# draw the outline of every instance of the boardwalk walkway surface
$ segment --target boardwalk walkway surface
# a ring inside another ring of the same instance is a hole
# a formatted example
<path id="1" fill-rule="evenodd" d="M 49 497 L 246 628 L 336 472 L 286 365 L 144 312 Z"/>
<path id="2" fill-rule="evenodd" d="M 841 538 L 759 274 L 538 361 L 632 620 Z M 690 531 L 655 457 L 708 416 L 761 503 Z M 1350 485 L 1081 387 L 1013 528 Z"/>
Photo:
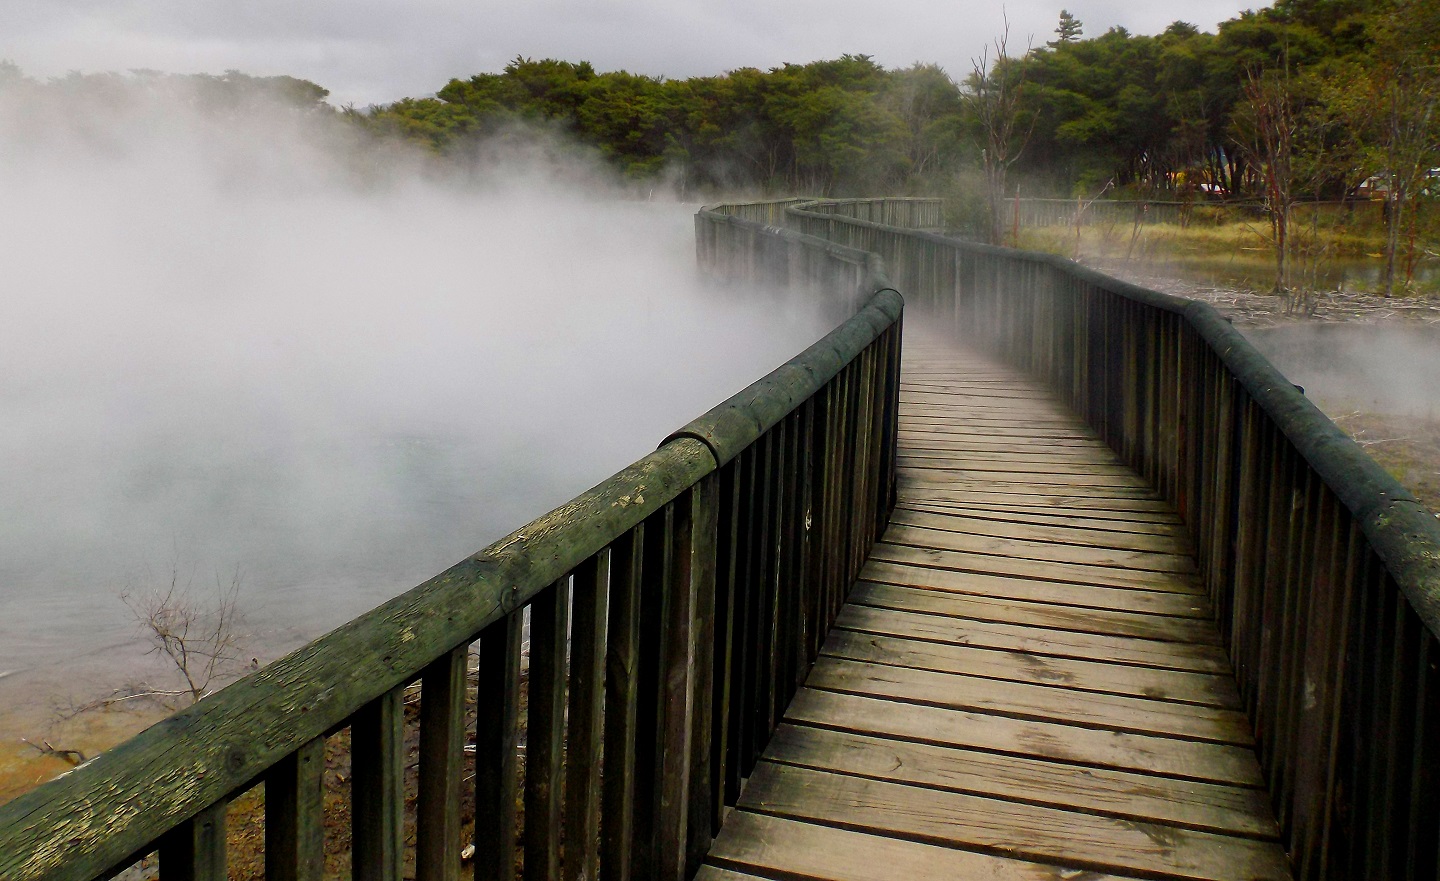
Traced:
<path id="1" fill-rule="evenodd" d="M 971 353 L 906 341 L 902 391 L 899 505 L 882 543 L 877 544 L 819 659 L 724 825 L 698 878 L 713 881 L 754 877 L 915 881 L 922 879 L 1097 879 L 1101 877 L 1275 879 L 1291 877 L 1252 746 L 1252 735 L 1195 570 L 1185 529 L 1170 508 L 1043 387 Z"/>

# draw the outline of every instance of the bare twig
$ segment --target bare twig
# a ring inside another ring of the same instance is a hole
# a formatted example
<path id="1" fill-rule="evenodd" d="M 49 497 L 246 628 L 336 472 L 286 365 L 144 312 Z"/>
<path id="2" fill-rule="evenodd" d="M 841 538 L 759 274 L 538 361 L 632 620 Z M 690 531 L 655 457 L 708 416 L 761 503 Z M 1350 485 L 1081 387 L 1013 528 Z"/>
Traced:
<path id="1" fill-rule="evenodd" d="M 57 748 L 44 740 L 38 745 L 22 737 L 21 741 L 42 754 L 59 758 L 73 765 L 80 765 L 87 761 L 85 754 L 80 750 Z"/>
<path id="2" fill-rule="evenodd" d="M 152 646 L 148 652 L 168 659 L 186 685 L 182 691 L 149 690 L 152 696 L 187 698 L 192 704 L 210 694 L 221 680 L 229 677 L 229 667 L 238 660 L 238 598 L 241 579 L 238 570 L 227 585 L 216 579 L 217 598 L 213 606 L 204 605 L 193 598 L 188 585 L 180 586 L 178 570 L 172 570 L 170 583 L 166 589 L 139 596 L 123 593 L 120 598 L 132 612 L 142 634 Z"/>

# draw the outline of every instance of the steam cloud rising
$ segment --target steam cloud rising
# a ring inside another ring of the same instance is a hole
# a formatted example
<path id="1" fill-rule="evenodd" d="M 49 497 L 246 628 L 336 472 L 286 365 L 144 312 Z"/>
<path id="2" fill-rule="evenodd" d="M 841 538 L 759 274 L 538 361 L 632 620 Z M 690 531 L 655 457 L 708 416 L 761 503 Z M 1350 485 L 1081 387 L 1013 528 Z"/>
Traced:
<path id="1" fill-rule="evenodd" d="M 73 95 L 0 87 L 0 467 L 0 690 L 33 689 L 37 677 L 106 668 L 82 687 L 97 693 L 115 685 L 110 660 L 137 657 L 133 622 L 116 594 L 193 581 L 198 589 L 238 576 L 258 655 L 272 654 L 340 623 L 436 572 L 649 451 L 664 435 L 800 350 L 825 330 L 815 316 L 761 296 L 725 302 L 699 288 L 693 267 L 690 206 L 631 201 L 582 159 L 554 162 L 564 147 L 521 144 L 550 158 L 540 164 L 508 154 L 458 177 L 439 174 L 427 160 L 358 140 L 332 116 L 249 98 L 216 109 L 190 84 L 158 80 L 149 87 L 77 81 Z"/>

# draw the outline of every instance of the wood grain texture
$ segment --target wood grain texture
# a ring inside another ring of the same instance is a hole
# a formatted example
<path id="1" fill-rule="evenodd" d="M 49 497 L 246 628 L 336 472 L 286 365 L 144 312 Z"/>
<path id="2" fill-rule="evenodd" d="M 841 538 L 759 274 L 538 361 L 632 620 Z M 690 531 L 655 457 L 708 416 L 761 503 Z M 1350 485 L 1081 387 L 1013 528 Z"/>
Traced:
<path id="1" fill-rule="evenodd" d="M 321 881 L 324 867 L 324 738 L 316 738 L 270 770 L 265 779 L 265 860 L 267 881 Z"/>
<path id="2" fill-rule="evenodd" d="M 860 574 L 863 581 L 929 589 L 936 591 L 1085 608 L 1112 609 L 1166 616 L 1210 619 L 1213 610 L 1207 598 L 1202 595 L 1119 587 L 1115 588 L 946 569 L 873 559 L 867 561 Z"/>
<path id="3" fill-rule="evenodd" d="M 1147 735 L 1085 729 L 1057 723 L 1026 720 L 930 706 L 900 704 L 886 699 L 807 689 L 796 695 L 786 719 L 797 723 L 934 744 L 992 751 L 1096 767 L 1151 773 L 1171 777 L 1258 787 L 1264 784 L 1252 749 L 1232 745 L 1204 743 Z"/>
<path id="4" fill-rule="evenodd" d="M 1044 861 L 1079 870 L 1140 873 L 1201 881 L 1242 878 L 1254 881 L 1281 881 L 1289 878 L 1288 862 L 1280 844 L 1082 813 L 764 762 L 751 779 L 739 806 L 752 811 L 843 826 L 914 841 L 978 849 L 1019 859 Z"/>
<path id="5" fill-rule="evenodd" d="M 766 757 L 771 761 L 1033 804 L 1046 805 L 1110 817 L 1163 823 L 1188 828 L 1274 840 L 1279 832 L 1264 790 L 1094 768 L 1078 773 L 1073 765 L 1039 759 L 918 743 L 787 723 L 779 728 Z"/>
<path id="6" fill-rule="evenodd" d="M 1023 652 L 997 651 L 971 646 L 918 640 L 875 632 L 885 628 L 882 611 L 866 623 L 863 613 L 846 619 L 853 631 L 842 625 L 831 632 L 823 651 L 830 656 L 910 668 L 1059 687 L 1240 710 L 1242 706 L 1234 680 L 1228 676 L 1159 669 L 1108 662 L 1049 657 Z M 891 630 L 904 635 L 903 626 Z"/>
<path id="7" fill-rule="evenodd" d="M 913 704 L 956 709 L 1110 731 L 1160 735 L 1208 742 L 1254 746 L 1248 723 L 1242 712 L 1130 696 L 1081 691 L 1059 686 L 1000 680 L 860 661 L 851 658 L 823 657 L 814 667 L 806 684 L 809 688 L 888 699 L 902 705 L 895 710 L 902 713 Z"/>
<path id="8" fill-rule="evenodd" d="M 1193 557 L 1193 541 L 1171 508 L 1048 393 L 1005 369 L 936 348 L 908 361 L 901 398 L 898 506 L 868 557 L 802 689 L 792 701 L 697 879 L 1068 878 L 1287 879 L 1290 869 L 1253 747 L 1254 738 Z"/>
<path id="9" fill-rule="evenodd" d="M 1071 545 L 1080 547 L 1119 550 L 1189 556 L 1193 550 L 1193 544 L 1172 531 L 1155 533 L 1112 530 L 1102 520 L 1081 526 L 1052 522 L 1029 523 L 1022 521 L 976 516 L 955 512 L 925 511 L 902 508 L 893 512 L 890 523 L 892 528 L 899 526 L 940 530 L 968 535 Z"/>
<path id="10" fill-rule="evenodd" d="M 696 879 L 723 879 L 724 875 L 705 875 L 705 871 L 751 871 L 767 878 L 801 878 L 834 881 L 956 881 L 960 879 L 983 879 L 989 881 L 1079 881 L 1083 877 L 1066 868 L 867 834 L 739 810 L 732 812 L 710 852 L 707 866 Z M 1114 876 L 1096 873 L 1084 875 L 1082 881 L 1107 881 Z"/>
<path id="11" fill-rule="evenodd" d="M 991 621 L 1114 636 L 1197 644 L 1221 644 L 1213 625 L 1199 618 L 1165 616 L 1110 609 L 1083 608 L 1040 601 L 1025 601 L 873 583 L 861 581 L 851 591 L 852 604 L 983 621 Z"/>
<path id="12" fill-rule="evenodd" d="M 884 541 L 927 549 L 942 549 L 1036 561 L 1065 563 L 1150 572 L 1194 573 L 1198 568 L 1191 557 L 1173 553 L 1120 549 L 1043 540 L 1040 536 L 1006 537 L 936 528 L 932 525 L 912 525 L 902 521 L 891 524 L 884 536 Z"/>
<path id="13" fill-rule="evenodd" d="M 1112 568 L 1103 565 L 1035 560 L 975 552 L 881 542 L 872 547 L 871 559 L 959 571 L 978 572 L 1022 577 L 1043 580 L 1116 587 L 1130 587 L 1145 590 L 1162 590 L 1187 594 L 1201 595 L 1204 591 L 1197 577 L 1190 573 L 1171 573 Z"/>
<path id="14" fill-rule="evenodd" d="M 1139 666 L 1228 675 L 1231 669 L 1224 653 L 1218 646 L 1171 643 L 1109 635 L 1045 629 L 1034 626 L 945 617 L 892 609 L 869 609 L 852 603 L 843 610 L 836 624 L 848 629 L 903 635 L 932 642 L 973 646 L 1052 657 L 1130 664 Z"/>

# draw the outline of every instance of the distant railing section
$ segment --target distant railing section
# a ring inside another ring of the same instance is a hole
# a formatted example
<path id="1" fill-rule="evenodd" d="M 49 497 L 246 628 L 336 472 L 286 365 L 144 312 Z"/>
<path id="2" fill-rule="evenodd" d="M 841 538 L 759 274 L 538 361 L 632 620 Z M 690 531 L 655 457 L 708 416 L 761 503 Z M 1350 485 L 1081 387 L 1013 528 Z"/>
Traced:
<path id="1" fill-rule="evenodd" d="M 85 881 L 108 877 L 157 849 L 164 881 L 226 880 L 227 805 L 238 795 L 264 783 L 266 877 L 272 881 L 317 881 L 325 870 L 325 751 L 328 737 L 350 732 L 351 875 L 358 881 L 454 881 L 461 872 L 462 785 L 474 803 L 473 867 L 476 878 L 684 880 L 693 874 L 806 671 L 893 505 L 902 304 L 872 256 L 707 210 L 699 218 L 702 266 L 716 275 L 839 290 L 843 302 L 864 302 L 857 313 L 793 360 L 668 438 L 657 451 L 452 568 L 0 809 L 0 877 L 10 881 Z M 405 792 L 406 724 L 418 724 L 418 790 Z M 403 695 L 419 682 L 419 723 L 406 722 Z M 528 627 L 528 673 L 522 673 L 522 638 Z M 413 811 L 414 843 L 406 842 L 407 811 Z"/>
<path id="2" fill-rule="evenodd" d="M 911 229 L 941 232 L 945 229 L 942 199 L 921 197 L 889 197 L 885 198 L 872 198 L 813 200 L 807 202 L 806 207 L 807 212 L 828 214 Z"/>
<path id="3" fill-rule="evenodd" d="M 787 209 L 804 202 L 807 211 L 828 214 L 913 229 L 943 231 L 945 227 L 942 199 L 927 197 L 896 197 L 837 199 L 810 199 L 793 197 L 784 199 L 724 204 L 707 209 L 713 213 L 726 214 L 770 226 L 787 226 Z"/>
<path id="4" fill-rule="evenodd" d="M 1268 217 L 1265 205 L 1259 202 L 1213 201 L 1208 199 L 1160 200 L 1012 198 L 1006 201 L 1004 213 L 1006 225 L 1022 228 L 1040 228 L 1060 226 L 1127 226 L 1158 224 L 1185 226 L 1192 224 L 1264 220 Z M 1309 201 L 1296 203 L 1291 209 L 1293 222 L 1304 223 L 1315 221 L 1328 226 L 1345 221 L 1361 221 L 1377 223 L 1383 220 L 1384 200 L 1349 199 L 1341 201 Z"/>
<path id="5" fill-rule="evenodd" d="M 1256 732 L 1259 754 L 1296 873 L 1301 879 L 1435 878 L 1440 833 L 1440 522 L 1296 389 L 1210 306 L 1163 295 L 1096 273 L 1062 258 L 983 245 L 841 217 L 800 203 L 786 211 L 792 227 L 882 256 L 911 311 L 1048 382 L 1061 397 L 1174 504 L 1196 535 L 1201 567 Z"/>

